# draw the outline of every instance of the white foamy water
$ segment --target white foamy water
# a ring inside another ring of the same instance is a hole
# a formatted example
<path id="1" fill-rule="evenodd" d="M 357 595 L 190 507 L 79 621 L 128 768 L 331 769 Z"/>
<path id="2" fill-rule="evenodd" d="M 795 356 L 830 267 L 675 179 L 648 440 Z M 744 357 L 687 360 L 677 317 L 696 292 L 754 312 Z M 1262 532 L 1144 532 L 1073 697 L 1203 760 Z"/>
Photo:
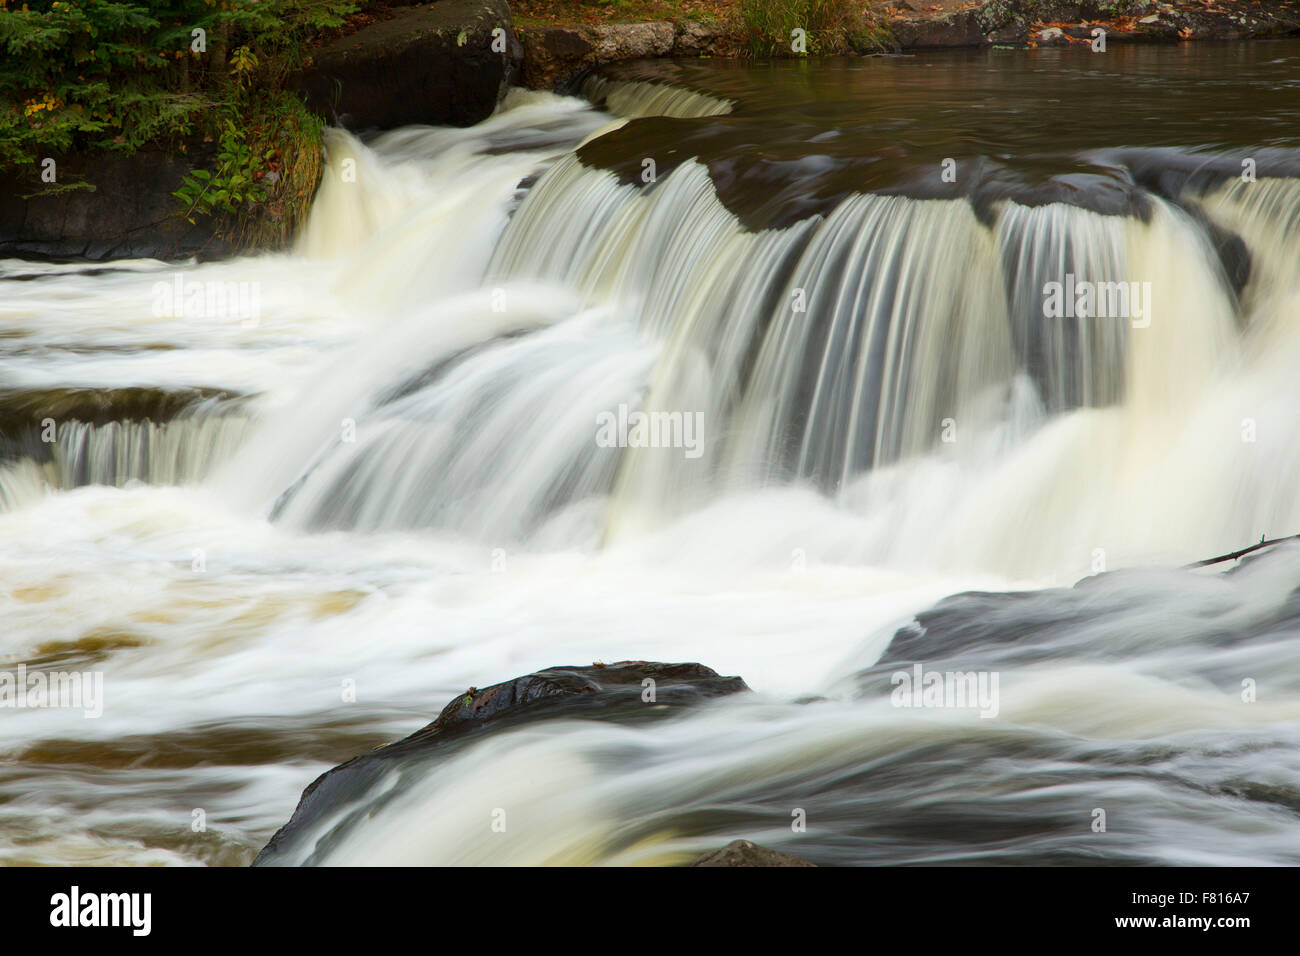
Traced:
<path id="1" fill-rule="evenodd" d="M 620 122 L 571 98 L 515 93 L 500 113 L 472 130 L 400 129 L 369 144 L 332 132 L 325 180 L 297 250 L 212 264 L 118 263 L 98 274 L 8 260 L 0 304 L 0 390 L 32 420 L 0 471 L 0 666 L 102 671 L 103 716 L 49 708 L 0 711 L 0 862 L 244 864 L 289 817 L 304 786 L 335 763 L 423 726 L 454 695 L 547 666 L 633 659 L 699 661 L 757 691 L 659 726 L 552 724 L 493 736 L 434 768 L 313 857 L 325 820 L 290 861 L 334 863 L 672 863 L 741 835 L 828 862 L 1051 861 L 1298 863 L 1293 808 L 1300 789 L 1300 669 L 1289 638 L 1300 551 L 1281 549 L 1228 576 L 1161 569 L 1299 529 L 1300 282 L 1295 182 L 1270 180 L 1201 197 L 1206 214 L 1245 240 L 1256 267 L 1238 302 L 1197 224 L 1179 207 L 1156 199 L 1148 221 L 1004 202 L 989 227 L 963 203 L 861 195 L 789 229 L 749 233 L 718 200 L 705 168 L 689 161 L 648 190 L 580 164 L 572 148 Z M 993 633 L 1024 639 L 940 649 L 930 659 L 1001 674 L 999 713 L 896 708 L 869 669 L 917 612 L 958 591 L 1067 587 L 1095 570 L 1139 567 L 1074 590 L 1045 591 L 986 610 Z M 1063 273 L 1151 282 L 1151 321 L 1043 319 L 1036 289 Z M 155 286 L 180 272 L 189 281 L 258 283 L 258 322 L 155 315 Z M 618 408 L 702 415 L 704 449 L 600 447 L 596 420 Z M 601 92 L 619 115 L 715 115 L 727 104 L 640 84 Z M 143 394 L 129 415 L 91 400 L 126 390 Z M 205 390 L 184 413 L 162 415 L 162 396 Z M 45 406 L 57 409 L 53 442 L 39 438 Z M 1090 831 L 1094 807 L 1108 808 L 1110 833 Z M 503 806 L 512 820 L 505 835 L 488 825 Z M 791 832 L 793 809 L 807 811 L 808 831 Z"/>

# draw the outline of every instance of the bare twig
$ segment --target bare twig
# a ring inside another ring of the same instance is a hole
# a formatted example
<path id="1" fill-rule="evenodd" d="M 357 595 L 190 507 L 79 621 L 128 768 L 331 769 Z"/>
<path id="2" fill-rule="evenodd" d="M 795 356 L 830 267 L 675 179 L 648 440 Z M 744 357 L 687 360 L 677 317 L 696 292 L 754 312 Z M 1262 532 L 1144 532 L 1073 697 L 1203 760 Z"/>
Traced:
<path id="1" fill-rule="evenodd" d="M 1300 534 L 1273 539 L 1267 539 L 1261 534 L 1261 540 L 1256 544 L 1234 552 L 1185 565 L 1182 569 L 1193 569 L 1212 565 L 1223 562 L 1237 559 L 1247 554 L 1278 543 L 1286 541 L 1300 539 Z"/>

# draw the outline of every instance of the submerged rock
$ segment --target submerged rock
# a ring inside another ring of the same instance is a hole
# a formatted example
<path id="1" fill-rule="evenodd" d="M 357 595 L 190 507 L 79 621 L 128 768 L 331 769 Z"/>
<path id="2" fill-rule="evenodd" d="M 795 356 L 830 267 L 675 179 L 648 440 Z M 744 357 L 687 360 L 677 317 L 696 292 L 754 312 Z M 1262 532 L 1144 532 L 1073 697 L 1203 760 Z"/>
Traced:
<path id="1" fill-rule="evenodd" d="M 697 859 L 690 865 L 698 867 L 815 867 L 816 864 L 793 855 L 769 849 L 745 840 L 735 840 L 720 849 L 708 852 Z"/>
<path id="2" fill-rule="evenodd" d="M 484 688 L 471 688 L 448 703 L 434 721 L 402 740 L 357 757 L 327 772 L 306 788 L 290 821 L 273 836 L 253 865 L 280 865 L 316 862 L 315 855 L 327 842 L 354 822 L 369 815 L 418 777 L 435 760 L 439 761 L 458 751 L 463 743 L 483 734 L 542 720 L 600 718 L 624 723 L 667 716 L 681 707 L 749 690 L 742 678 L 721 676 L 701 664 L 625 661 L 603 665 L 553 667 Z M 394 771 L 406 775 L 406 779 L 376 795 L 378 781 Z M 320 836 L 315 846 L 306 845 L 323 820 L 336 817 L 338 821 Z"/>

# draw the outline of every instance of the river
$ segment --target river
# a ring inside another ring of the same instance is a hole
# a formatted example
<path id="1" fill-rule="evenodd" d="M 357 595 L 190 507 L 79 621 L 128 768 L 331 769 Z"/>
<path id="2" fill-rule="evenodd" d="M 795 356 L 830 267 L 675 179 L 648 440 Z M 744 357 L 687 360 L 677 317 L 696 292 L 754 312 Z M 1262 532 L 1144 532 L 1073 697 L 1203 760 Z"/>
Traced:
<path id="1" fill-rule="evenodd" d="M 1300 864 L 1300 547 L 1280 544 L 1230 571 L 1177 567 L 1300 528 L 1300 42 L 1253 43 L 969 53 L 750 64 L 701 60 L 630 64 L 606 71 L 573 96 L 514 90 L 494 117 L 471 129 L 403 128 L 365 139 L 331 130 L 324 181 L 293 251 L 202 263 L 0 263 L 0 669 L 101 674 L 97 706 L 6 708 L 0 721 L 0 863 L 244 865 L 289 817 L 303 788 L 333 764 L 416 730 L 457 694 L 547 666 L 636 659 L 702 662 L 756 690 L 646 728 L 572 721 L 491 735 L 289 862 L 391 864 L 675 863 L 741 836 L 825 863 Z M 900 629 L 920 641 L 929 667 L 997 675 L 997 710 L 899 706 L 888 646 Z M 658 442 L 635 430 L 636 413 L 659 416 Z M 512 812 L 508 839 L 487 826 L 496 807 Z M 1056 281 L 1069 304 L 1052 314 L 1045 289 Z"/>

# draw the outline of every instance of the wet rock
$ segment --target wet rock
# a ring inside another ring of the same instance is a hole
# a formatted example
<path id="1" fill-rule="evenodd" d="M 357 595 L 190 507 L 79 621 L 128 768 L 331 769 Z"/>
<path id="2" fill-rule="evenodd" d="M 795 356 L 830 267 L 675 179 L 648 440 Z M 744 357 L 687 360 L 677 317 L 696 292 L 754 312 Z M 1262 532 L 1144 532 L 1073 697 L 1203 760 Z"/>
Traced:
<path id="1" fill-rule="evenodd" d="M 581 702 L 583 706 L 594 706 L 598 698 L 602 706 L 632 700 L 640 705 L 646 680 L 654 681 L 655 704 L 681 704 L 748 690 L 740 677 L 722 677 L 711 669 L 695 663 L 675 664 L 638 661 L 625 661 L 607 665 L 595 664 L 588 667 L 554 667 L 482 689 L 470 688 L 464 697 L 453 699 L 434 721 L 409 737 L 407 741 L 424 740 L 466 725 L 480 726 L 486 723 L 519 716 L 527 709 L 530 719 L 543 714 L 528 709 L 537 704 L 595 696 Z"/>
<path id="2" fill-rule="evenodd" d="M 1037 43 L 1040 47 L 1057 46 L 1068 46 L 1069 42 L 1062 29 L 1053 27 L 1040 30 L 1037 36 Z"/>
<path id="3" fill-rule="evenodd" d="M 1142 591 L 1143 583 L 1163 580 L 1161 588 L 1174 581 L 1187 588 L 1187 598 L 1212 593 L 1200 571 L 1189 568 L 1173 569 L 1134 568 L 1082 577 L 1073 587 L 1013 592 L 966 592 L 945 597 L 898 630 L 878 660 L 855 676 L 863 694 L 888 697 L 898 683 L 893 677 L 918 663 L 933 671 L 971 672 L 1041 664 L 1051 660 L 1107 661 L 1125 653 L 1128 643 L 1103 640 L 1101 634 L 1122 635 L 1130 631 L 1134 614 L 1150 613 L 1143 604 L 1159 591 Z M 1227 687 L 1240 686 L 1234 670 L 1220 666 L 1217 650 L 1300 632 L 1300 591 L 1293 591 L 1285 602 L 1248 625 L 1227 625 L 1211 617 L 1195 629 L 1178 622 L 1180 647 L 1205 650 L 1205 672 Z M 1253 562 L 1291 561 L 1298 546 L 1289 540 L 1246 556 L 1241 563 L 1222 572 L 1224 582 Z"/>
<path id="4" fill-rule="evenodd" d="M 255 860 L 254 865 L 282 865 L 295 862 L 315 863 L 315 854 L 357 820 L 366 817 L 422 776 L 434 761 L 444 760 L 480 735 L 538 721 L 556 719 L 596 719 L 629 722 L 657 719 L 711 699 L 749 690 L 742 678 L 721 676 L 701 664 L 624 661 L 606 665 L 553 667 L 481 689 L 471 688 L 448 703 L 434 721 L 404 739 L 355 758 L 327 772 L 306 788 L 290 821 L 277 832 Z M 322 821 L 336 816 L 341 818 L 315 846 L 305 845 Z M 380 789 L 378 781 L 395 777 L 397 781 Z"/>
<path id="5" fill-rule="evenodd" d="M 708 852 L 697 859 L 690 865 L 698 867 L 815 867 L 815 864 L 796 856 L 766 848 L 745 840 L 735 840 L 720 849 Z"/>
<path id="6" fill-rule="evenodd" d="M 352 129 L 387 129 L 414 123 L 470 126 L 492 114 L 517 72 L 522 53 L 505 0 L 442 0 L 429 6 L 410 7 L 314 51 L 304 71 L 290 79 L 289 86 L 301 92 L 310 108 L 326 119 Z"/>

